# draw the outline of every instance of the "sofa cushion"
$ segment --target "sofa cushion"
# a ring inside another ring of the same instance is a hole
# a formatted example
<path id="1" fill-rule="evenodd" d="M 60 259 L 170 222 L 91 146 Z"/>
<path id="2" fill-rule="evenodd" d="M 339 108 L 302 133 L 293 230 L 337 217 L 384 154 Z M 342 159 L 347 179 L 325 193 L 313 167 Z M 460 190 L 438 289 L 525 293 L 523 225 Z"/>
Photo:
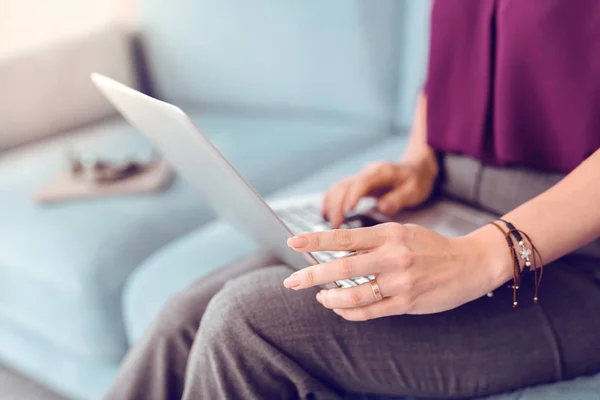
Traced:
<path id="1" fill-rule="evenodd" d="M 563 400 L 567 399 L 572 400 L 595 400 L 599 398 L 600 388 L 600 374 L 594 376 L 582 377 L 571 380 L 553 384 L 549 384 L 521 389 L 513 392 L 489 397 L 484 400 Z"/>
<path id="2" fill-rule="evenodd" d="M 250 2 L 243 0 L 140 0 L 140 23 L 145 39 L 152 79 L 158 96 L 166 100 L 189 101 L 208 106 L 239 107 L 280 111 L 299 110 L 306 113 L 340 115 L 391 122 L 395 100 L 396 68 L 399 62 L 397 33 L 403 23 L 401 1 L 391 0 L 370 1 L 366 0 L 257 0 Z M 412 62 L 410 58 L 402 63 Z"/>
<path id="3" fill-rule="evenodd" d="M 136 86 L 130 49 L 130 38 L 127 32 L 118 26 L 112 24 L 74 37 L 65 37 L 42 45 L 1 53 L 0 61 L 0 151 L 45 137 L 72 129 L 114 114 L 114 110 L 92 85 L 89 78 L 91 72 L 95 71 L 102 72 L 131 86 Z"/>
<path id="4" fill-rule="evenodd" d="M 0 320 L 0 363 L 11 367 L 71 399 L 101 400 L 117 374 L 118 364 L 101 362 L 80 357 L 48 342 L 35 333 L 22 328 L 9 321 Z M 6 394 L 0 379 L 0 399 L 5 400 L 34 400 L 35 397 L 17 398 Z M 37 396 L 37 400 L 43 400 Z"/>
<path id="5" fill-rule="evenodd" d="M 400 130 L 405 130 L 412 124 L 416 97 L 423 89 L 427 73 L 427 67 L 429 43 L 430 11 L 432 0 L 422 0 L 416 1 L 406 0 L 403 4 L 403 22 L 398 33 L 400 46 L 397 85 L 397 94 L 394 123 Z"/>
<path id="6" fill-rule="evenodd" d="M 600 391 L 600 374 L 595 376 L 581 377 L 567 381 L 524 388 L 508 393 L 481 398 L 479 400 L 577 400 L 598 400 Z M 371 396 L 361 396 L 360 400 L 401 400 L 396 398 Z M 407 400 L 417 400 L 412 398 Z"/>
<path id="7" fill-rule="evenodd" d="M 0 157 L 0 240 L 4 247 L 0 255 L 0 320 L 10 321 L 32 331 L 54 344 L 82 356 L 117 362 L 127 348 L 122 322 L 120 302 L 121 288 L 129 273 L 157 248 L 212 218 L 212 214 L 190 186 L 177 178 L 164 194 L 118 197 L 43 206 L 31 203 L 32 193 L 51 175 L 61 168 L 66 167 L 64 153 L 67 148 L 92 149 L 98 154 L 118 158 L 150 152 L 150 146 L 125 123 L 118 119 L 103 122 L 47 142 L 13 151 Z M 259 191 L 267 193 L 363 146 L 373 139 L 368 136 L 386 135 L 386 130 L 372 126 L 361 126 L 333 121 L 308 121 L 296 119 L 197 114 L 194 118 L 216 145 Z"/>

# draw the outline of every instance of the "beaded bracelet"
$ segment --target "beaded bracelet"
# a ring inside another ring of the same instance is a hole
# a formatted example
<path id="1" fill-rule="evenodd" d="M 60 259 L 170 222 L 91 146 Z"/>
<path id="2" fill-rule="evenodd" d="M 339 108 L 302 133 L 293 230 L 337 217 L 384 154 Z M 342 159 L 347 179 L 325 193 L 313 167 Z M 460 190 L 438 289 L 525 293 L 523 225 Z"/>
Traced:
<path id="1" fill-rule="evenodd" d="M 513 283 L 512 287 L 513 291 L 513 307 L 516 307 L 518 305 L 517 298 L 517 290 L 519 289 L 520 277 L 520 272 L 521 272 L 516 252 L 511 238 L 509 234 L 505 233 L 503 229 L 495 222 L 491 222 L 490 224 L 496 227 L 503 235 L 508 245 L 509 252 L 510 256 L 513 260 Z"/>
<path id="2" fill-rule="evenodd" d="M 523 245 L 522 248 L 525 248 L 525 253 L 521 252 L 521 258 L 526 260 L 524 265 L 530 267 L 530 271 L 532 270 L 534 274 L 534 286 L 535 290 L 534 295 L 534 303 L 537 303 L 539 299 L 539 286 L 540 286 L 543 273 L 543 269 L 544 265 L 541 255 L 537 249 L 528 235 L 524 232 L 518 229 L 515 229 L 508 232 L 513 233 L 519 233 L 524 236 L 529 243 L 531 248 L 529 249 Z M 529 260 L 528 255 L 533 255 L 533 264 Z M 538 258 L 539 260 L 539 268 L 538 265 Z"/>
<path id="3" fill-rule="evenodd" d="M 524 271 L 525 267 L 529 267 L 534 272 L 534 286 L 535 290 L 533 302 L 537 303 L 539 299 L 539 288 L 543 273 L 543 263 L 541 255 L 529 237 L 526 233 L 518 229 L 510 222 L 500 219 L 508 227 L 508 232 L 504 232 L 500 225 L 495 222 L 490 223 L 500 230 L 506 239 L 514 265 L 513 274 L 513 307 L 518 306 L 517 297 L 517 291 L 519 287 L 521 273 Z M 520 258 L 525 262 L 522 270 L 518 260 L 517 253 L 511 235 L 516 239 L 520 249 Z M 531 248 L 529 248 L 526 245 L 523 237 L 524 235 Z M 538 258 L 540 263 L 539 270 L 539 277 L 537 264 Z M 533 259 L 533 264 L 532 261 L 530 255 Z"/>
<path id="4" fill-rule="evenodd" d="M 521 234 L 517 228 L 511 223 L 503 219 L 498 219 L 503 222 L 504 222 L 507 227 L 516 240 L 521 249 L 520 254 L 521 259 L 525 260 L 525 266 L 530 267 L 530 271 L 532 267 L 530 257 L 532 254 L 532 250 L 526 247 Z"/>

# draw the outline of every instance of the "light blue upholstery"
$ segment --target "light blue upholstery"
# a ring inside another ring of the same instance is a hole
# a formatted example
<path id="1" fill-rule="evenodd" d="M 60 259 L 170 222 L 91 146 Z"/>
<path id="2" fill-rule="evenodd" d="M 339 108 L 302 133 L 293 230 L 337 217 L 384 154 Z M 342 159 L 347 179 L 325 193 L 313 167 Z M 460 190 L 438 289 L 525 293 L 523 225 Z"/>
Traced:
<path id="1" fill-rule="evenodd" d="M 400 61 L 398 66 L 397 95 L 394 124 L 402 131 L 409 127 L 412 123 L 416 96 L 423 90 L 427 71 L 429 31 L 429 19 L 431 3 L 429 0 L 407 0 L 402 2 L 402 19 L 400 35 L 401 41 Z"/>
<path id="2" fill-rule="evenodd" d="M 101 399 L 107 388 L 111 383 L 116 375 L 118 367 L 117 363 L 110 363 L 78 356 L 39 337 L 38 332 L 20 327 L 13 322 L 2 319 L 0 323 L 0 362 L 9 363 L 11 367 L 25 374 L 73 399 Z M 5 399 L 0 385 L 0 398 Z"/>
<path id="3" fill-rule="evenodd" d="M 591 377 L 581 377 L 573 380 L 561 382 L 556 384 L 550 384 L 527 388 L 510 393 L 501 395 L 488 397 L 486 400 L 575 400 L 595 400 L 600 398 L 600 375 L 596 375 Z"/>
<path id="4" fill-rule="evenodd" d="M 142 0 L 141 5 L 141 22 L 152 67 L 152 81 L 159 96 L 167 100 L 188 101 L 207 106 L 219 106 L 230 109 L 244 108 L 340 115 L 352 118 L 365 118 L 387 123 L 394 108 L 396 93 L 399 43 L 398 34 L 402 28 L 401 3 L 395 0 L 379 0 L 375 2 L 360 0 L 266 0 L 256 1 L 234 0 Z"/>
<path id="5" fill-rule="evenodd" d="M 392 124 L 404 130 L 410 125 L 416 94 L 421 90 L 426 71 L 430 0 L 380 0 L 376 2 L 361 0 L 302 0 L 265 0 L 250 2 L 242 0 L 142 0 L 141 5 L 141 22 L 151 66 L 152 83 L 158 95 L 166 100 L 189 101 L 208 107 L 218 107 L 231 110 L 248 109 L 264 109 L 280 112 L 331 114 L 353 119 L 366 118 Z"/>
<path id="6" fill-rule="evenodd" d="M 600 375 L 588 377 L 582 377 L 571 380 L 553 384 L 549 384 L 521 389 L 513 392 L 481 398 L 478 400 L 596 400 L 600 398 Z M 360 400 L 400 400 L 395 398 L 386 398 L 371 396 L 364 396 Z M 414 400 L 412 398 L 403 400 Z"/>

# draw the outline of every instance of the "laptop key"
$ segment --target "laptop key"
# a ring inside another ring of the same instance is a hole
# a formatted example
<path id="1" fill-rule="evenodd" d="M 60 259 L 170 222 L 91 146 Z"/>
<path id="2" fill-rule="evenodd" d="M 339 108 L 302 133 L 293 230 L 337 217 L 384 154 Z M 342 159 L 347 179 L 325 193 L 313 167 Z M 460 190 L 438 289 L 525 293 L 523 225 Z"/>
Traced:
<path id="1" fill-rule="evenodd" d="M 314 232 L 322 232 L 331 230 L 331 229 L 328 225 L 324 224 L 317 224 L 312 227 L 311 228 L 310 230 Z"/>
<path id="2" fill-rule="evenodd" d="M 360 285 L 361 284 L 367 283 L 371 281 L 365 277 L 355 277 L 357 278 L 353 278 L 353 281 Z"/>
<path id="3" fill-rule="evenodd" d="M 336 258 L 341 258 L 349 255 L 352 252 L 342 251 L 334 251 L 330 253 L 332 257 L 338 259 Z"/>
<path id="4" fill-rule="evenodd" d="M 344 288 L 348 288 L 357 286 L 357 284 L 351 280 L 349 279 L 348 279 L 335 282 L 342 285 L 340 287 Z"/>

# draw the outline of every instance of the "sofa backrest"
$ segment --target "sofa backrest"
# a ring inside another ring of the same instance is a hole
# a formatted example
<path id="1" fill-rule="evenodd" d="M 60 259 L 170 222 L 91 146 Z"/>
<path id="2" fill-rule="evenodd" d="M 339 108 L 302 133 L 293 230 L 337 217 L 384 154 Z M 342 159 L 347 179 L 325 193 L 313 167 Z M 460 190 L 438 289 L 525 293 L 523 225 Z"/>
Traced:
<path id="1" fill-rule="evenodd" d="M 5 54 L 0 54 L 0 151 L 69 130 L 100 119 L 115 113 L 114 109 L 98 92 L 90 82 L 90 73 L 94 71 L 102 72 L 132 86 L 136 86 L 136 80 L 130 47 L 130 35 L 117 25 L 108 24 L 83 35 L 58 39 L 54 42 Z"/>
<path id="2" fill-rule="evenodd" d="M 404 0 L 400 24 L 402 29 L 398 37 L 401 46 L 400 61 L 398 66 L 397 95 L 395 107 L 394 124 L 398 129 L 406 129 L 411 125 L 414 114 L 415 100 L 422 91 L 426 77 L 429 45 L 430 12 L 431 2 L 427 0 Z"/>
<path id="3" fill-rule="evenodd" d="M 409 122 L 415 96 L 421 84 L 425 69 L 427 21 L 429 2 L 425 0 L 218 0 L 140 0 L 140 21 L 150 73 L 156 96 L 177 103 L 190 103 L 207 108 L 211 107 L 301 113 L 366 119 L 403 126 Z"/>

